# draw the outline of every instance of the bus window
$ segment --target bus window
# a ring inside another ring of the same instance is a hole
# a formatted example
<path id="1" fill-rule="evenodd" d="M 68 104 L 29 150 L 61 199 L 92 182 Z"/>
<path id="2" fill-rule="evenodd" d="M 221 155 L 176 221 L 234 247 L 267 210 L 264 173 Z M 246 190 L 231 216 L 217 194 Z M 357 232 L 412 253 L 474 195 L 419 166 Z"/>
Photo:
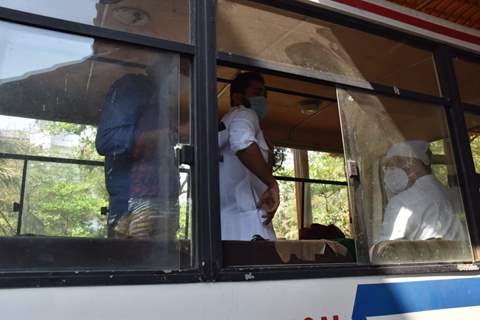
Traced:
<path id="1" fill-rule="evenodd" d="M 480 65 L 460 58 L 453 59 L 459 89 L 462 102 L 471 104 L 480 105 L 480 85 L 475 81 L 471 81 L 480 71 Z"/>
<path id="2" fill-rule="evenodd" d="M 273 174 L 278 183 L 280 191 L 280 204 L 273 219 L 274 238 L 266 238 L 273 241 L 262 241 L 252 233 L 247 237 L 232 238 L 229 233 L 225 240 L 225 230 L 231 232 L 222 225 L 225 265 L 273 264 L 324 263 L 332 262 L 341 263 L 353 263 L 355 259 L 354 234 L 351 229 L 349 207 L 338 109 L 334 98 L 335 88 L 283 78 L 266 74 L 261 75 L 265 82 L 268 111 L 259 123 L 264 136 L 274 148 L 273 155 Z M 237 161 L 228 155 L 230 139 L 236 139 L 231 132 L 231 117 L 243 107 L 231 107 L 231 92 L 232 81 L 243 71 L 219 66 L 217 74 L 218 79 L 217 92 L 220 123 L 219 127 L 220 159 L 220 193 L 223 220 L 229 214 L 247 215 L 247 210 L 240 210 L 241 206 L 247 206 L 247 197 L 238 200 L 239 187 L 232 192 L 225 190 L 223 181 L 230 179 L 237 173 L 222 169 L 227 168 L 231 162 Z M 229 195 L 235 195 L 235 203 L 228 202 Z M 250 228 L 248 224 L 237 225 L 239 229 Z"/>
<path id="3" fill-rule="evenodd" d="M 308 229 L 312 224 L 334 225 L 340 229 L 344 235 L 349 237 L 351 233 L 347 190 L 345 178 L 343 155 L 317 151 L 286 148 L 277 148 L 279 156 L 282 161 L 280 166 L 274 168 L 274 173 L 280 185 L 281 201 L 274 224 L 277 239 L 302 239 L 302 229 Z M 301 178 L 319 180 L 316 182 L 307 182 Z"/>
<path id="4" fill-rule="evenodd" d="M 409 45 L 325 21 L 291 13 L 249 1 L 241 0 L 222 0 L 217 2 L 217 42 L 219 51 L 245 56 L 274 63 L 291 71 L 307 75 L 320 75 L 334 81 L 369 87 L 369 81 L 433 95 L 440 95 L 432 54 L 428 51 L 416 48 Z"/>
<path id="5" fill-rule="evenodd" d="M 357 173 L 350 174 L 349 185 L 355 203 L 353 215 L 355 232 L 359 245 L 357 249 L 358 259 L 365 263 L 384 264 L 461 261 L 471 261 L 472 257 L 464 211 L 458 186 L 455 163 L 452 156 L 449 134 L 443 107 L 405 101 L 338 89 L 338 97 L 347 162 L 356 166 Z"/>
<path id="6" fill-rule="evenodd" d="M 466 123 L 469 135 L 469 139 L 473 160 L 475 167 L 476 174 L 480 173 L 480 116 L 474 114 L 466 113 L 465 115 Z"/>
<path id="7" fill-rule="evenodd" d="M 185 165 L 178 165 L 174 149 L 177 143 L 190 144 L 190 61 L 183 56 L 151 49 L 1 22 L 0 28 L 5 36 L 1 45 L 0 94 L 2 101 L 0 108 L 0 209 L 0 245 L 13 254 L 3 260 L 2 267 L 22 268 L 96 268 L 175 269 L 191 267 L 191 211 L 190 168 Z"/>
<path id="8" fill-rule="evenodd" d="M 79 0 L 72 4 L 61 1 L 41 0 L 32 2 L 28 0 L 0 0 L 0 6 L 29 13 L 41 15 L 116 30 L 186 43 L 190 41 L 190 28 L 189 13 L 190 0 L 163 1 L 139 0 L 128 1 L 128 5 L 120 0 Z"/>

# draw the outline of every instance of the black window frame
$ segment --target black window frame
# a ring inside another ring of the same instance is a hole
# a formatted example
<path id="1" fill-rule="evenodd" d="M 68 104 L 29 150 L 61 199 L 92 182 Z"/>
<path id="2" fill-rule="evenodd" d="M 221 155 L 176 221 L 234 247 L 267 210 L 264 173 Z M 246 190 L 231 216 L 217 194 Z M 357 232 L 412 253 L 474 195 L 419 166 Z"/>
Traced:
<path id="1" fill-rule="evenodd" d="M 320 19 L 401 42 L 432 53 L 434 65 L 436 69 L 441 96 L 434 96 L 391 86 L 369 82 L 370 87 L 362 87 L 333 81 L 330 77 L 309 73 L 297 67 L 286 66 L 267 61 L 224 52 L 217 52 L 217 65 L 252 71 L 325 85 L 333 87 L 358 91 L 370 94 L 397 98 L 407 101 L 413 101 L 443 108 L 448 123 L 453 152 L 467 220 L 474 258 L 478 260 L 480 256 L 479 246 L 480 242 L 480 220 L 475 214 L 480 208 L 480 202 L 473 196 L 477 189 L 473 175 L 474 170 L 470 147 L 468 141 L 463 109 L 460 99 L 452 62 L 454 56 L 453 52 L 463 52 L 463 50 L 396 30 L 357 18 L 330 11 L 315 5 L 304 2 L 281 0 L 249 0 L 252 2 L 314 18 Z M 385 266 L 341 264 L 313 264 L 293 266 L 265 265 L 222 268 L 218 281 L 242 281 L 246 278 L 254 280 L 303 279 L 312 278 L 337 277 L 376 275 L 409 275 L 457 273 L 472 273 L 480 268 L 480 264 L 473 263 L 471 267 L 460 267 L 458 263 L 424 263 L 422 264 L 406 264 Z M 480 57 L 470 52 L 469 56 Z"/>
<path id="2" fill-rule="evenodd" d="M 215 102 L 211 99 L 215 97 L 215 66 L 208 63 L 215 60 L 215 38 L 213 17 L 215 12 L 214 2 L 207 0 L 190 0 L 190 19 L 192 43 L 189 44 L 104 28 L 26 12 L 0 7 L 0 21 L 50 30 L 63 33 L 119 42 L 126 45 L 140 46 L 159 51 L 175 53 L 185 57 L 191 61 L 193 70 L 190 80 L 192 87 L 192 96 L 190 109 L 193 155 L 192 171 L 193 225 L 192 239 L 194 259 L 197 267 L 192 269 L 168 271 L 159 270 L 147 271 L 133 270 L 109 271 L 100 270 L 78 271 L 34 271 L 0 271 L 0 287 L 45 287 L 75 285 L 114 285 L 170 283 L 187 283 L 205 281 L 212 278 L 214 269 L 211 242 L 211 235 L 216 232 L 202 232 L 214 224 L 210 222 L 209 212 L 218 211 L 215 207 L 219 201 L 211 193 L 212 187 L 198 187 L 200 181 L 208 185 L 217 178 L 209 176 L 212 153 L 206 149 L 216 132 L 207 123 L 216 122 L 216 117 L 210 118 L 213 112 L 205 112 L 205 108 L 214 108 Z M 15 158 L 21 160 L 59 160 L 47 157 L 33 157 L 22 155 L 1 154 L 5 158 Z M 65 159 L 63 162 L 98 165 L 98 163 Z"/>
<path id="3" fill-rule="evenodd" d="M 0 7 L 0 20 L 44 29 L 143 46 L 154 49 L 178 53 L 191 58 L 193 62 L 191 120 L 194 155 L 192 183 L 194 230 L 193 238 L 194 256 L 198 265 L 197 269 L 166 273 L 160 271 L 120 271 L 58 272 L 36 271 L 0 272 L 0 287 L 48 287 L 61 286 L 184 283 L 214 281 L 274 280 L 379 275 L 443 274 L 447 273 L 478 274 L 480 263 L 463 267 L 450 263 L 383 266 L 331 264 L 316 265 L 282 266 L 223 267 L 219 201 L 218 168 L 216 81 L 216 66 L 220 65 L 258 71 L 280 76 L 322 84 L 339 88 L 359 90 L 368 93 L 439 105 L 445 108 L 470 232 L 473 247 L 480 248 L 480 218 L 474 214 L 480 210 L 480 199 L 474 199 L 473 195 L 478 189 L 474 177 L 467 173 L 475 172 L 463 112 L 469 108 L 461 102 L 452 61 L 455 56 L 466 56 L 480 62 L 480 55 L 378 24 L 322 8 L 313 3 L 285 0 L 251 0 L 257 3 L 324 20 L 398 41 L 432 52 L 439 79 L 442 96 L 431 96 L 380 84 L 371 83 L 371 88 L 333 82 L 329 79 L 304 74 L 297 68 L 290 68 L 246 57 L 216 51 L 215 21 L 216 5 L 215 0 L 191 0 L 191 34 L 194 38 L 192 44 L 181 43 L 43 16 Z M 478 248 L 474 253 L 477 260 L 480 256 Z"/>

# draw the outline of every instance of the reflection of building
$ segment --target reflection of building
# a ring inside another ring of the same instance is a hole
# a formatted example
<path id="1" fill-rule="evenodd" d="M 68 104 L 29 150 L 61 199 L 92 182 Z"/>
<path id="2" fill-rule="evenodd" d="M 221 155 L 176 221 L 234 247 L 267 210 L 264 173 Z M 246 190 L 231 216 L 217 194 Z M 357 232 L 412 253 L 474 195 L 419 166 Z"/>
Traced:
<path id="1" fill-rule="evenodd" d="M 80 140 L 80 136 L 73 134 L 59 133 L 61 134 L 49 134 L 44 127 L 43 123 L 37 124 L 32 121 L 32 125 L 27 128 L 4 128 L 0 129 L 0 152 L 11 153 L 17 153 L 18 149 L 27 149 L 30 153 L 35 154 L 39 153 L 43 154 L 61 156 L 71 156 L 81 144 Z M 13 117 L 9 121 L 15 121 Z"/>

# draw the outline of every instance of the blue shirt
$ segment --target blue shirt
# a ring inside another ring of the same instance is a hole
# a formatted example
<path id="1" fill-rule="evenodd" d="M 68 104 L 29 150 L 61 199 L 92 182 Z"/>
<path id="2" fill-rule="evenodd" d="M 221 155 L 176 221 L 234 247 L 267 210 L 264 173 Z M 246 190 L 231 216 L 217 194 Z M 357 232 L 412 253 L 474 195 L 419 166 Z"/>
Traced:
<path id="1" fill-rule="evenodd" d="M 96 148 L 98 153 L 105 156 L 105 181 L 107 190 L 109 194 L 109 201 L 110 205 L 108 219 L 108 224 L 114 224 L 120 217 L 128 212 L 128 206 L 129 192 L 131 185 L 131 178 L 130 173 L 133 161 L 132 154 L 138 130 L 136 124 L 143 110 L 150 100 L 153 93 L 153 85 L 151 80 L 143 75 L 128 74 L 114 82 L 107 96 L 105 107 L 102 113 L 97 131 L 96 140 Z"/>

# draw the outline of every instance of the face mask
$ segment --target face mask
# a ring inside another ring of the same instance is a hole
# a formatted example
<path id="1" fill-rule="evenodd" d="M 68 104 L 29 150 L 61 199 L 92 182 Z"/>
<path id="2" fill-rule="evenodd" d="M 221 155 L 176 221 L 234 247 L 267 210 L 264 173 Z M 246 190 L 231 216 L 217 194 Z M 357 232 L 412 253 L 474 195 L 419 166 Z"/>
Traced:
<path id="1" fill-rule="evenodd" d="M 409 180 L 408 176 L 404 170 L 399 168 L 389 168 L 384 171 L 384 184 L 386 191 L 394 195 L 406 189 L 408 185 Z"/>
<path id="2" fill-rule="evenodd" d="M 266 116 L 268 105 L 267 107 L 267 102 L 265 97 L 263 96 L 256 96 L 252 97 L 249 97 L 248 99 L 250 106 L 251 109 L 255 111 L 261 121 Z"/>

